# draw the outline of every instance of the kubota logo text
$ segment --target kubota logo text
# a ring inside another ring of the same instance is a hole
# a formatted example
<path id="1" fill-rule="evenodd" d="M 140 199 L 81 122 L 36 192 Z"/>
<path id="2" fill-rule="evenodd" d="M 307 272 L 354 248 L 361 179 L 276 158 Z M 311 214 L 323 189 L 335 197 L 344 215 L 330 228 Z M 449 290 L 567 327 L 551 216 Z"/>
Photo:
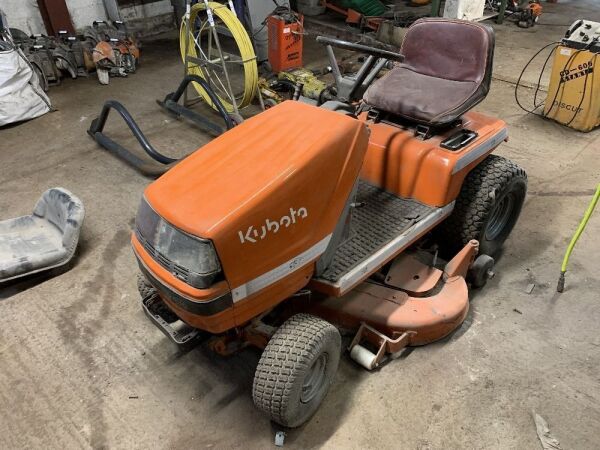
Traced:
<path id="1" fill-rule="evenodd" d="M 241 230 L 238 233 L 240 240 L 242 244 L 246 242 L 255 243 L 259 240 L 265 239 L 269 233 L 276 234 L 282 226 L 283 227 L 287 228 L 291 225 L 296 223 L 298 219 L 303 219 L 307 217 L 308 213 L 306 208 L 302 207 L 297 210 L 297 211 L 291 207 L 289 215 L 285 215 L 278 220 L 265 219 L 265 224 L 257 228 L 250 226 L 245 232 Z"/>

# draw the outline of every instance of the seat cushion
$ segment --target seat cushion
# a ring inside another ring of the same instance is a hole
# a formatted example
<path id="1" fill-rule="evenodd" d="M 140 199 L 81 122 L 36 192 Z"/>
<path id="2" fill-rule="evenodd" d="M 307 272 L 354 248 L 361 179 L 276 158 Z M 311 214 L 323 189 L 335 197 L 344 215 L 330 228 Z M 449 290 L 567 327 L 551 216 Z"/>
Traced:
<path id="1" fill-rule="evenodd" d="M 64 188 L 57 187 L 49 189 L 41 196 L 34 209 L 33 216 L 44 219 L 57 227 L 63 234 L 63 244 L 71 254 L 75 250 L 85 213 L 82 202 L 75 196 Z"/>
<path id="2" fill-rule="evenodd" d="M 401 52 L 404 56 L 404 63 L 391 70 L 389 74 L 374 82 L 363 97 L 367 104 L 381 111 L 405 117 L 407 119 L 430 126 L 439 127 L 452 123 L 463 114 L 485 98 L 489 90 L 492 71 L 494 43 L 493 30 L 485 25 L 464 21 L 439 18 L 429 18 L 416 21 L 408 30 L 403 41 Z"/>
<path id="3" fill-rule="evenodd" d="M 455 119 L 457 111 L 461 111 L 469 105 L 464 105 L 476 91 L 479 83 L 472 81 L 457 81 L 425 75 L 415 72 L 410 66 L 400 65 L 372 84 L 364 95 L 364 100 L 370 105 L 377 109 L 399 115 L 417 122 L 427 124 L 443 124 Z"/>
<path id="4" fill-rule="evenodd" d="M 25 216 L 0 222 L 0 282 L 23 275 L 58 265 L 68 260 L 68 251 L 62 246 L 63 235 L 57 227 L 45 220 L 32 216 Z"/>
<path id="5" fill-rule="evenodd" d="M 408 30 L 402 43 L 401 52 L 405 58 L 405 62 L 411 65 L 417 72 L 427 75 L 453 80 L 483 82 L 486 76 L 491 72 L 493 60 L 494 38 L 493 30 L 486 25 L 466 21 L 441 18 L 428 18 L 416 21 Z"/>

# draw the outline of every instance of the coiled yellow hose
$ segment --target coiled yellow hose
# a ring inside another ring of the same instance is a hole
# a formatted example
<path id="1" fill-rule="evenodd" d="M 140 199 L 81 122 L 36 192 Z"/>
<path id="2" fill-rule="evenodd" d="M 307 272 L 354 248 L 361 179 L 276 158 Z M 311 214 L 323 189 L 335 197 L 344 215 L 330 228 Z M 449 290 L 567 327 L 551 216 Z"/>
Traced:
<path id="1" fill-rule="evenodd" d="M 258 84 L 258 71 L 255 53 L 249 36 L 242 24 L 235 15 L 226 5 L 215 2 L 207 2 L 212 10 L 214 15 L 218 17 L 228 29 L 232 35 L 240 52 L 244 70 L 244 92 L 242 98 L 238 101 L 237 108 L 243 108 L 248 106 L 257 94 Z M 180 50 L 184 64 L 186 59 L 186 47 L 188 56 L 199 58 L 197 49 L 193 34 L 187 31 L 187 18 L 183 18 L 180 30 Z M 190 13 L 190 23 L 194 24 L 199 13 L 205 10 L 206 6 L 202 1 L 192 6 Z M 210 106 L 214 107 L 207 93 L 200 85 L 193 83 L 197 92 Z M 205 74 L 198 66 L 191 64 L 187 73 L 196 75 L 206 79 Z M 229 97 L 224 98 L 217 94 L 223 105 L 228 112 L 233 112 L 234 108 Z M 212 80 L 206 80 L 209 84 Z"/>

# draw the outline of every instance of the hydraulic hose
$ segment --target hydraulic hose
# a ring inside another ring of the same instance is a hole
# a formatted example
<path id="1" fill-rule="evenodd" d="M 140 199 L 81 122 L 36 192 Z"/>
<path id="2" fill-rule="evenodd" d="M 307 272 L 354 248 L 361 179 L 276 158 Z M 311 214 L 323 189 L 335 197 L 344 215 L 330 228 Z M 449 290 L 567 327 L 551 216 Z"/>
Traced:
<path id="1" fill-rule="evenodd" d="M 565 281 L 565 274 L 567 270 L 569 259 L 574 247 L 585 228 L 600 198 L 600 184 L 599 184 L 593 197 L 578 227 L 569 244 L 561 265 L 561 272 L 557 287 L 557 292 L 563 292 Z"/>
<path id="2" fill-rule="evenodd" d="M 255 53 L 249 36 L 242 24 L 236 16 L 226 5 L 215 2 L 207 2 L 214 16 L 218 17 L 231 34 L 239 50 L 244 70 L 244 92 L 242 97 L 237 103 L 237 108 L 242 108 L 248 106 L 256 95 L 258 88 L 258 71 Z M 201 12 L 206 10 L 206 2 L 200 2 L 192 6 L 188 23 L 188 18 L 183 18 L 180 30 L 180 52 L 185 65 L 186 63 L 186 48 L 188 56 L 201 59 L 194 38 L 194 30 L 187 30 L 187 23 L 196 24 L 197 17 Z M 206 78 L 206 73 L 195 64 L 187 68 L 188 74 L 200 76 L 210 83 L 214 81 Z M 216 108 L 207 92 L 198 84 L 194 82 L 194 87 L 198 93 L 211 107 Z M 228 112 L 234 112 L 235 110 L 230 98 L 219 96 L 220 101 Z"/>

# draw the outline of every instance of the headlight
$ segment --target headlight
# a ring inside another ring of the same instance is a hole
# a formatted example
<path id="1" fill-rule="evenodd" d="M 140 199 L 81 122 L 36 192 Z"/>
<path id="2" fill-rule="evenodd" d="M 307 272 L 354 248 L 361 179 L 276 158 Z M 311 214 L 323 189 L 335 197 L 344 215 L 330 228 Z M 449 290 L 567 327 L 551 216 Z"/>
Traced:
<path id="1" fill-rule="evenodd" d="M 155 260 L 174 275 L 193 287 L 200 288 L 208 288 L 214 282 L 216 277 L 221 273 L 221 268 L 213 245 L 211 241 L 192 236 L 174 227 L 158 215 L 143 198 L 136 219 L 136 233 L 140 241 Z"/>

